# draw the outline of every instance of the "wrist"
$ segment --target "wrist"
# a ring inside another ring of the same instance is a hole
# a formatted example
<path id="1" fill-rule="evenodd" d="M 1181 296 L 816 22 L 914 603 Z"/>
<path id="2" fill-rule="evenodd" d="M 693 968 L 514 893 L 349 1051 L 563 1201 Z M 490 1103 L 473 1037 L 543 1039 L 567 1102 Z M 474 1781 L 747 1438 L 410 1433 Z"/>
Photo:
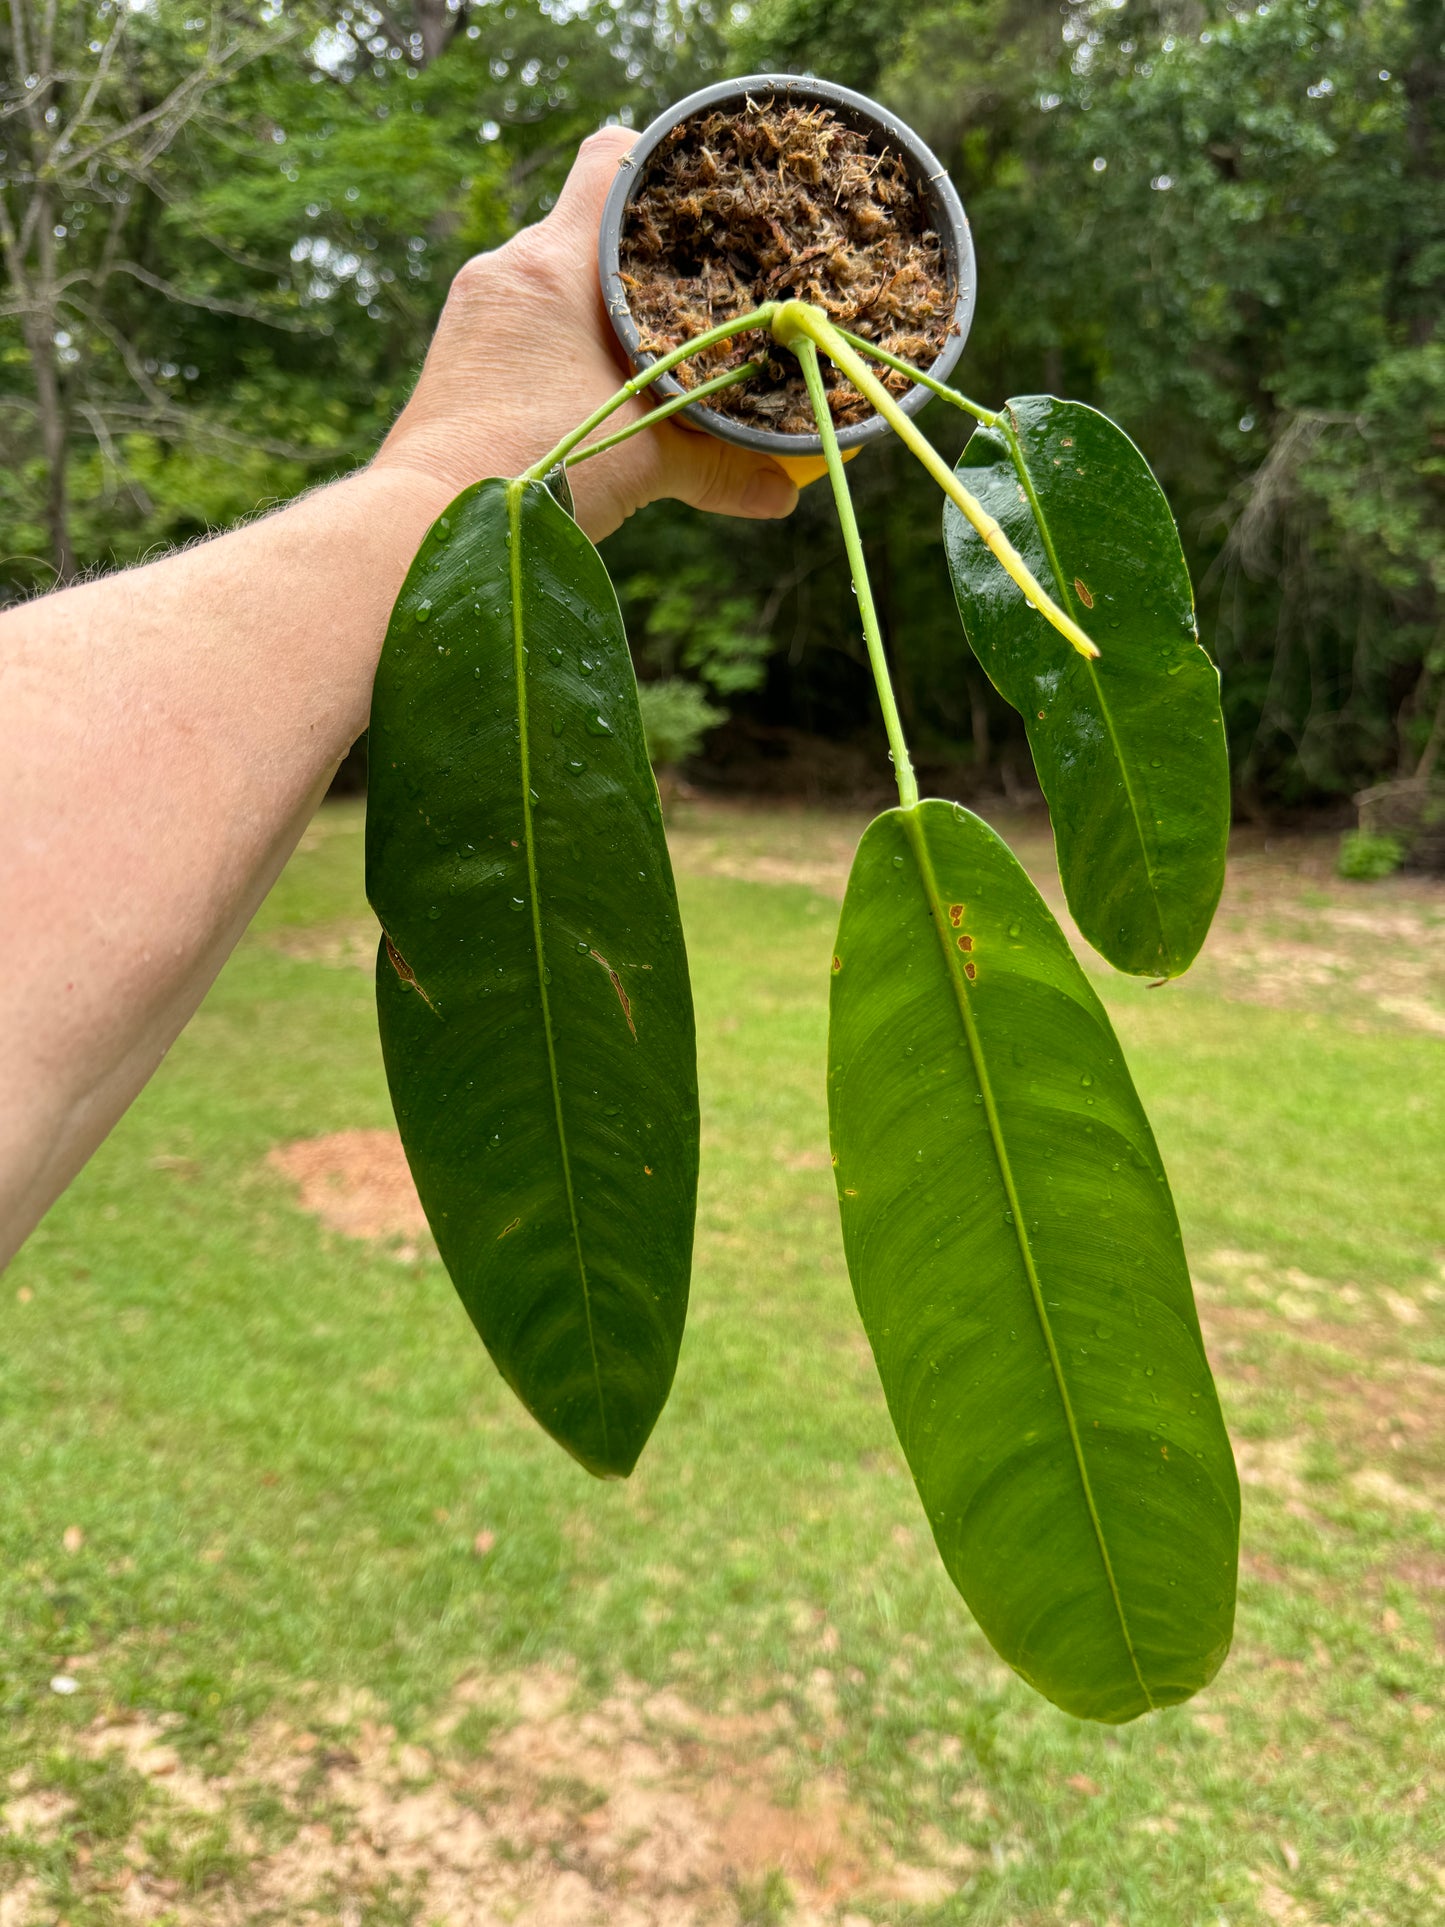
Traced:
<path id="1" fill-rule="evenodd" d="M 408 419 L 412 403 L 394 425 L 365 472 L 377 475 L 409 477 L 421 495 L 440 501 L 436 513 L 465 488 L 480 479 L 494 477 L 510 479 L 522 473 L 548 444 L 533 426 L 530 433 L 525 425 L 492 423 L 483 448 L 477 436 L 464 422 L 444 419 Z"/>
<path id="2" fill-rule="evenodd" d="M 335 486 L 360 507 L 369 535 L 381 538 L 387 545 L 388 561 L 395 555 L 401 557 L 401 567 L 392 586 L 393 594 L 399 589 L 403 576 L 429 528 L 465 484 L 453 484 L 426 465 L 409 461 L 400 455 L 385 460 L 380 452 L 367 467 L 354 471 Z"/>

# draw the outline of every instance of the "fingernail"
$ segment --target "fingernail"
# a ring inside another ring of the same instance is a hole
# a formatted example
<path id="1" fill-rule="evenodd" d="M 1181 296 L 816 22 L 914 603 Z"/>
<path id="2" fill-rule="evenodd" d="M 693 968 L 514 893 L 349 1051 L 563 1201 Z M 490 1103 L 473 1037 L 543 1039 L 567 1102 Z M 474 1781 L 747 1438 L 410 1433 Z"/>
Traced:
<path id="1" fill-rule="evenodd" d="M 796 504 L 797 490 L 785 473 L 772 464 L 757 468 L 746 482 L 742 498 L 742 507 L 745 514 L 759 518 L 775 518 L 787 515 Z"/>

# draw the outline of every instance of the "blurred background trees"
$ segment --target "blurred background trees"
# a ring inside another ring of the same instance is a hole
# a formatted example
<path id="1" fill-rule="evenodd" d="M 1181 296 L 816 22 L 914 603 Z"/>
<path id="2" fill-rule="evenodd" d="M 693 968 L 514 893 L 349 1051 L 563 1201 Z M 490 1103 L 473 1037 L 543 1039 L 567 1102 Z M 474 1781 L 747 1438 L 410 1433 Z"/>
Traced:
<path id="1" fill-rule="evenodd" d="M 958 379 L 985 402 L 1047 388 L 1098 403 L 1134 433 L 1172 495 L 1199 591 L 1202 636 L 1222 666 L 1238 798 L 1247 811 L 1329 802 L 1374 779 L 1431 768 L 1445 749 L 1445 16 L 1437 0 L 929 0 L 909 10 L 878 0 L 484 0 L 9 0 L 0 28 L 0 595 L 14 596 L 202 534 L 363 460 L 401 404 L 456 265 L 546 211 L 580 136 L 607 117 L 635 126 L 710 76 L 759 69 L 811 70 L 876 94 L 918 127 L 950 167 L 975 225 L 980 310 Z M 882 766 L 867 678 L 828 504 L 812 490 L 790 524 L 749 534 L 661 506 L 611 539 L 643 674 L 695 690 L 663 701 L 734 707 L 747 721 L 720 736 L 779 753 L 808 736 L 859 743 Z M 877 450 L 852 470 L 898 685 L 925 769 L 955 787 L 1015 782 L 1017 729 L 964 649 L 940 559 L 938 503 L 897 450 Z M 928 421 L 951 453 L 961 430 L 935 408 Z"/>

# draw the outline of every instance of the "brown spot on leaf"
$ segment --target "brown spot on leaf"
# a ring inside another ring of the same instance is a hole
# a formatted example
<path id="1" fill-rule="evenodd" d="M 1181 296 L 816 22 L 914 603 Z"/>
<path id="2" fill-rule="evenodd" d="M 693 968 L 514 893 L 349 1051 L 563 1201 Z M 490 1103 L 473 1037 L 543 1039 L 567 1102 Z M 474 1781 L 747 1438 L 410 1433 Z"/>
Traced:
<path id="1" fill-rule="evenodd" d="M 841 957 L 836 954 L 833 957 L 831 966 L 833 974 L 838 974 L 841 970 L 843 966 Z"/>
<path id="2" fill-rule="evenodd" d="M 949 905 L 948 915 L 951 924 L 955 929 L 961 925 L 965 910 L 965 906 L 960 903 Z"/>
<path id="3" fill-rule="evenodd" d="M 973 940 L 971 935 L 966 933 L 959 936 L 957 940 L 957 946 L 961 952 L 970 952 L 973 948 Z"/>
<path id="4" fill-rule="evenodd" d="M 1094 605 L 1094 598 L 1081 578 L 1075 577 L 1074 582 L 1074 588 L 1080 600 L 1086 608 L 1092 609 Z"/>
<path id="5" fill-rule="evenodd" d="M 971 981 L 975 980 L 977 975 L 977 968 L 975 963 L 970 960 L 964 963 L 964 969 L 966 977 Z"/>
<path id="6" fill-rule="evenodd" d="M 600 953 L 593 949 L 588 953 L 606 972 L 617 996 L 630 1032 L 636 1041 L 637 1035 L 630 1000 L 622 984 L 619 974 Z"/>
<path id="7" fill-rule="evenodd" d="M 520 1227 L 522 1221 L 520 1217 L 516 1217 L 506 1225 L 498 1235 L 497 1241 L 499 1242 Z"/>
<path id="8" fill-rule="evenodd" d="M 385 937 L 385 945 L 388 958 L 400 980 L 408 987 L 416 991 L 428 1008 L 439 1015 L 435 1005 L 417 979 L 411 967 L 396 947 L 388 933 Z"/>

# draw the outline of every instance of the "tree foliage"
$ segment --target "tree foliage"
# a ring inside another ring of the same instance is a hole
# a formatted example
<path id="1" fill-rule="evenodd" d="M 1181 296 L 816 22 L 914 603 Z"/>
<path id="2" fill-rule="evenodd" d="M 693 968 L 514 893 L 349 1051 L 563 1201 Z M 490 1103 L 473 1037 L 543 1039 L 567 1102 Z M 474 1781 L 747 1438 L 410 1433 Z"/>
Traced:
<path id="1" fill-rule="evenodd" d="M 320 0 L 85 0 L 59 9 L 43 0 L 17 0 L 0 19 L 0 234 L 6 283 L 0 319 L 0 434 L 5 435 L 4 550 L 13 587 L 44 586 L 79 567 L 129 560 L 158 541 L 187 539 L 366 458 L 404 398 L 455 268 L 544 210 L 577 141 L 605 114 L 646 113 L 695 72 L 697 27 L 670 12 L 571 14 L 558 23 L 538 0 L 482 8 L 424 0 L 412 6 L 326 5 Z"/>
<path id="2" fill-rule="evenodd" d="M 455 266 L 546 208 L 579 136 L 607 116 L 637 123 L 708 76 L 760 68 L 815 70 L 878 95 L 915 124 L 948 164 L 969 208 L 980 258 L 981 306 L 959 378 L 984 402 L 1033 388 L 1093 401 L 1122 423 L 1154 463 L 1177 510 L 1198 591 L 1201 637 L 1222 665 L 1236 791 L 1247 805 L 1316 801 L 1437 756 L 1445 727 L 1445 356 L 1437 329 L 1445 283 L 1445 19 L 1436 0 L 1066 0 L 939 0 L 907 10 L 868 0 L 762 0 L 747 13 L 677 0 L 556 8 L 540 0 L 283 0 L 15 2 L 0 19 L 0 439 L 0 549 L 11 594 L 204 531 L 363 459 L 401 402 Z M 693 571 L 705 608 L 740 599 L 771 646 L 760 714 L 840 734 L 867 712 L 851 608 L 824 505 L 806 496 L 798 517 L 738 548 L 727 530 L 663 508 L 613 539 L 619 579 Z M 896 453 L 871 453 L 853 472 L 902 704 L 919 744 L 981 768 L 1019 758 L 1017 725 L 975 665 L 958 663 L 952 607 L 935 570 L 915 570 L 924 485 Z"/>

